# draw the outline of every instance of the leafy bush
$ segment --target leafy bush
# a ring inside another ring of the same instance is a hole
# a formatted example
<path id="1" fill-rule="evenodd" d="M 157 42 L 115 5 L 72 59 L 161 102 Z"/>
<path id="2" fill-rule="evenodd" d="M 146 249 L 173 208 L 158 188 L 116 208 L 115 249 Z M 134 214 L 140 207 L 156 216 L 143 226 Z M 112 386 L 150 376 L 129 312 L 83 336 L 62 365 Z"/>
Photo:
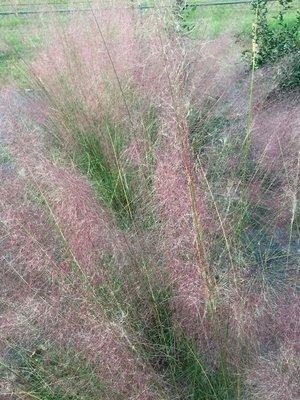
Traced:
<path id="1" fill-rule="evenodd" d="M 274 17 L 276 23 L 272 24 L 269 20 L 269 15 L 268 0 L 252 0 L 252 8 L 255 14 L 256 21 L 253 26 L 252 37 L 255 53 L 254 60 L 255 67 L 258 68 L 265 64 L 270 64 L 275 62 L 285 56 L 299 51 L 299 42 L 300 14 L 298 11 L 296 18 L 290 22 L 287 17 L 287 12 L 292 6 L 292 0 L 279 0 L 280 6 L 278 13 Z"/>

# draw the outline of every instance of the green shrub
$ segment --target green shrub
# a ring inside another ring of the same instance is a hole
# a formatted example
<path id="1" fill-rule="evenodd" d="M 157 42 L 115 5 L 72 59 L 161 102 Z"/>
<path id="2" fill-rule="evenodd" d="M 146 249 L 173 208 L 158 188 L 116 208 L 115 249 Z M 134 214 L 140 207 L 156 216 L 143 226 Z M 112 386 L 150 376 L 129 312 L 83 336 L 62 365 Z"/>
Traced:
<path id="1" fill-rule="evenodd" d="M 300 37 L 299 33 L 300 23 L 300 14 L 298 11 L 294 18 L 289 18 L 287 14 L 288 10 L 292 9 L 292 0 L 279 0 L 279 10 L 270 22 L 269 14 L 268 1 L 266 0 L 252 0 L 252 9 L 255 14 L 255 23 L 253 26 L 252 37 L 255 53 L 254 57 L 252 56 L 255 68 L 258 68 L 265 64 L 271 64 L 290 54 L 293 54 L 299 51 Z"/>

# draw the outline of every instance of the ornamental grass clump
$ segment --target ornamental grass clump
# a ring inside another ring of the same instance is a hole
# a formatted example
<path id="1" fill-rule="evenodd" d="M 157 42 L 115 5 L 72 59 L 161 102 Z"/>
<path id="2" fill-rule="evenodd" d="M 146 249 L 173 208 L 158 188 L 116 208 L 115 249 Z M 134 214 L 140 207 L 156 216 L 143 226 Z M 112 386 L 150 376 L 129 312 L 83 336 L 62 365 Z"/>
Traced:
<path id="1" fill-rule="evenodd" d="M 298 104 L 295 92 L 278 95 L 280 82 L 270 78 L 268 67 L 248 73 L 240 62 L 240 49 L 228 33 L 208 42 L 175 29 L 172 13 L 155 9 L 141 15 L 125 3 L 118 3 L 115 9 L 94 8 L 84 15 L 72 15 L 64 22 L 55 22 L 43 49 L 28 66 L 33 89 L 25 98 L 12 90 L 0 101 L 6 117 L 1 123 L 5 148 L 1 162 L 1 229 L 3 233 L 2 277 L 6 287 L 1 290 L 1 365 L 0 393 L 47 399 L 214 399 L 297 399 L 297 297 L 295 289 L 299 240 L 299 177 Z"/>

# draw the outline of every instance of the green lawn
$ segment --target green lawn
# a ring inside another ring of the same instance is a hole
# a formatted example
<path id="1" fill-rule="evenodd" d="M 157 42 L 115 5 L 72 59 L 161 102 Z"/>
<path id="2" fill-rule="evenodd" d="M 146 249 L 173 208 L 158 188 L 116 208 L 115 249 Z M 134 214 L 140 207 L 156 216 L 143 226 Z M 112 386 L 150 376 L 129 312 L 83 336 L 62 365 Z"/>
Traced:
<path id="1" fill-rule="evenodd" d="M 12 15 L 13 16 L 4 16 L 0 17 L 0 85 L 8 84 L 15 79 L 21 86 L 26 85 L 26 78 L 24 74 L 24 60 L 28 60 L 33 54 L 33 49 L 39 47 L 41 44 L 41 37 L 36 29 L 36 21 L 30 18 L 16 16 Z"/>
<path id="2" fill-rule="evenodd" d="M 194 8 L 192 7 L 183 13 L 183 22 L 191 31 L 195 37 L 214 38 L 223 33 L 233 34 L 248 33 L 250 34 L 254 16 L 250 4 L 233 4 L 229 5 L 199 7 Z M 297 17 L 295 10 L 300 9 L 297 6 L 300 2 L 296 0 L 293 1 L 294 9 L 287 13 L 286 18 L 288 22 L 293 23 Z M 270 12 L 270 22 L 272 25 L 276 24 L 276 20 L 272 20 L 272 16 L 276 14 L 279 6 L 278 2 L 272 2 L 269 6 Z M 194 3 L 208 2 L 211 0 L 201 0 Z"/>
<path id="3" fill-rule="evenodd" d="M 51 18 L 48 14 L 34 15 L 29 15 L 31 16 L 19 15 L 0 16 L 0 86 L 16 83 L 20 87 L 28 87 L 29 82 L 26 71 L 26 65 L 42 47 L 47 37 L 47 32 L 51 24 Z M 68 16 L 64 14 L 54 17 L 56 22 L 59 19 L 62 23 L 68 20 Z"/>

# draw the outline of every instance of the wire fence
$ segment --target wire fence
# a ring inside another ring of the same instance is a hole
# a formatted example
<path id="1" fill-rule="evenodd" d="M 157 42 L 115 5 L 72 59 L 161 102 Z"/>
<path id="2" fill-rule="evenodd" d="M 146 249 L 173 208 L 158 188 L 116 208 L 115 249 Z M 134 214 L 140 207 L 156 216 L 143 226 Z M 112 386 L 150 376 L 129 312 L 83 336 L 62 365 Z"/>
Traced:
<path id="1" fill-rule="evenodd" d="M 6 4 L 0 4 L 0 16 L 17 15 L 43 14 L 54 13 L 66 13 L 87 12 L 91 12 L 92 10 L 119 9 L 134 9 L 142 11 L 150 9 L 175 8 L 175 4 L 157 5 L 146 4 L 144 3 L 127 6 L 109 6 L 101 7 L 97 6 L 92 8 L 88 1 L 72 1 L 72 6 L 70 9 L 68 2 L 55 2 L 33 3 L 18 3 L 14 6 Z M 251 4 L 252 0 L 236 0 L 226 1 L 213 1 L 197 3 L 185 3 L 183 7 L 190 8 L 211 7 L 218 6 L 241 5 Z M 39 6 L 46 7 L 48 6 L 52 8 L 33 9 L 32 7 L 41 7 Z M 12 7 L 9 10 L 5 9 L 3 11 L 3 7 Z M 278 0 L 269 0 L 269 2 L 274 2 Z"/>

